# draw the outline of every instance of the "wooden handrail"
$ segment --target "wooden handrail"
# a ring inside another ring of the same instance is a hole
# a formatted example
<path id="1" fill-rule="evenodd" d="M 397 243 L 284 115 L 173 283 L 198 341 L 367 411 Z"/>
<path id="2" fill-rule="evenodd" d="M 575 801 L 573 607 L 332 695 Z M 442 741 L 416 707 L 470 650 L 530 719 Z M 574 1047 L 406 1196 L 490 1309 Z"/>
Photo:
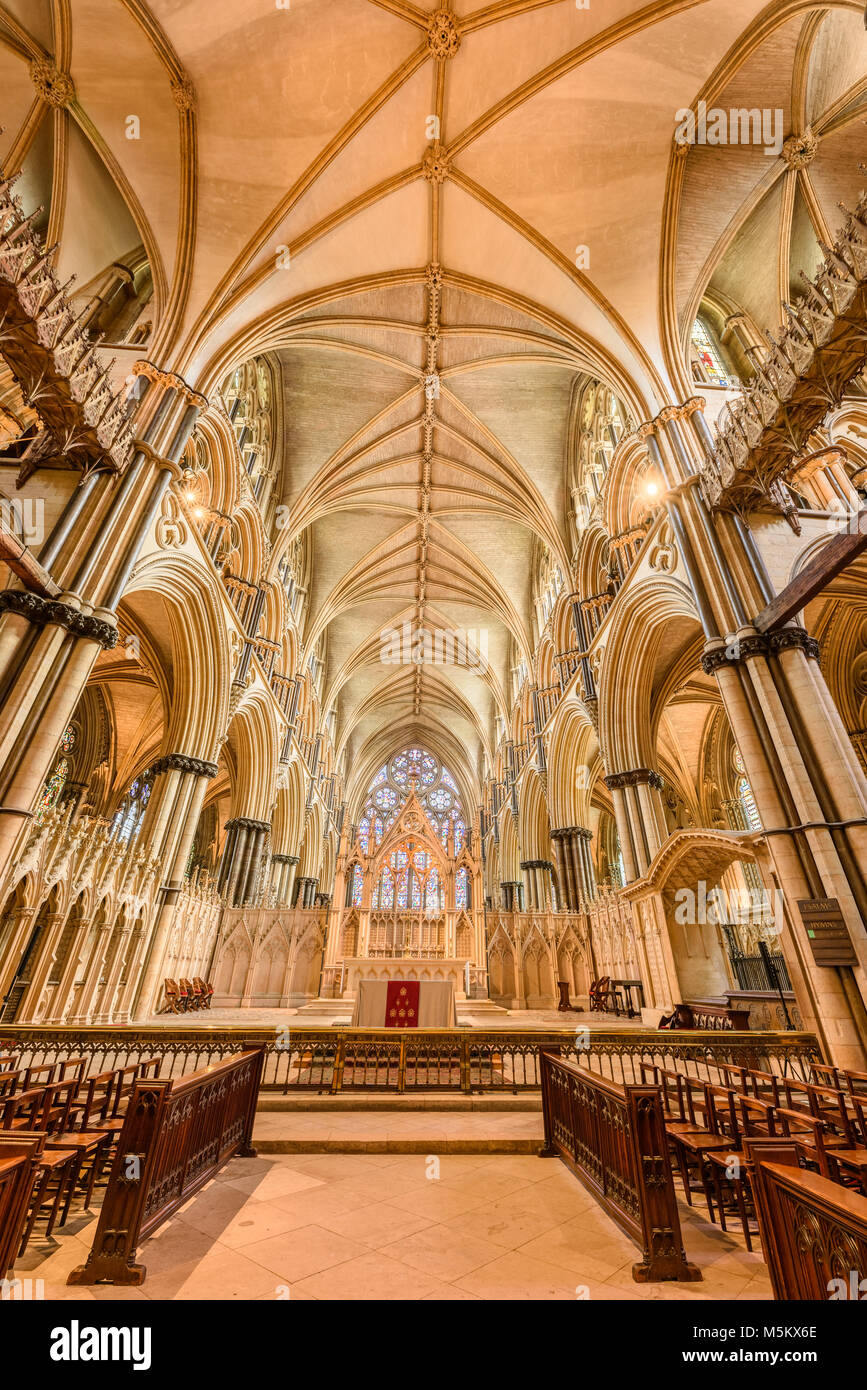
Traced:
<path id="1" fill-rule="evenodd" d="M 545 1142 L 542 1156 L 560 1156 L 603 1208 L 642 1251 L 642 1260 L 632 1267 L 635 1282 L 674 1280 L 699 1281 L 702 1277 L 698 1268 L 687 1260 L 682 1239 L 667 1144 L 661 1090 L 653 1084 L 619 1085 L 542 1049 L 540 1056 Z"/>
<path id="2" fill-rule="evenodd" d="M 240 1054 L 212 1064 L 180 1080 L 138 1079 L 134 1084 L 93 1243 L 85 1264 L 72 1270 L 66 1282 L 71 1285 L 113 1284 L 140 1285 L 145 1278 L 145 1266 L 135 1263 L 138 1244 L 166 1220 L 214 1175 L 232 1155 L 255 1156 L 251 1138 L 265 1051 L 263 1044 L 244 1045 Z"/>

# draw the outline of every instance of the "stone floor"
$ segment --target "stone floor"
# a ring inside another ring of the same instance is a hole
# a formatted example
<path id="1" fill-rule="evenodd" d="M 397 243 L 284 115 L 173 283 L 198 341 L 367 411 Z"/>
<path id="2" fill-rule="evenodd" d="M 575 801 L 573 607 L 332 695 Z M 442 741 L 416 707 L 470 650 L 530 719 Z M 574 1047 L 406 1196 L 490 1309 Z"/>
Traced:
<path id="1" fill-rule="evenodd" d="M 629 1300 L 642 1299 L 735 1300 L 770 1299 L 771 1290 L 760 1254 L 746 1252 L 742 1237 L 710 1225 L 697 1211 L 680 1205 L 684 1242 L 689 1258 L 703 1270 L 704 1282 L 636 1285 L 630 1275 L 637 1251 L 560 1161 L 517 1155 L 305 1154 L 234 1160 L 138 1251 L 148 1273 L 142 1289 L 67 1287 L 66 1274 L 87 1257 L 96 1217 L 71 1218 L 58 1241 L 33 1243 L 15 1274 L 45 1281 L 45 1299 L 370 1300 Z"/>

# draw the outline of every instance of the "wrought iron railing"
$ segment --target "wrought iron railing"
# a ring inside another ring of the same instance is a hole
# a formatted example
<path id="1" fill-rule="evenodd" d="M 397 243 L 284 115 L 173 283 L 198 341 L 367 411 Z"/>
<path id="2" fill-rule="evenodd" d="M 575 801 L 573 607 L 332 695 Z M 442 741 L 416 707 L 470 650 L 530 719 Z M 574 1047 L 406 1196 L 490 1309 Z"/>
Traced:
<path id="1" fill-rule="evenodd" d="M 185 1026 L 128 1028 L 0 1028 L 0 1051 L 20 1052 L 23 1066 L 73 1057 L 87 1056 L 90 1072 L 108 1070 L 153 1057 L 162 1058 L 161 1078 L 177 1078 L 240 1051 L 243 1040 L 267 1044 L 261 1089 L 285 1093 L 392 1092 L 484 1092 L 517 1093 L 540 1089 L 539 1048 L 558 1047 L 562 1056 L 620 1084 L 640 1084 L 642 1062 L 673 1068 L 704 1081 L 719 1081 L 718 1063 L 744 1066 L 809 1080 L 811 1062 L 823 1059 L 816 1036 L 806 1032 L 725 1032 L 585 1029 L 517 1030 L 392 1030 L 303 1028 L 287 1015 L 286 1026 L 276 1029 Z"/>

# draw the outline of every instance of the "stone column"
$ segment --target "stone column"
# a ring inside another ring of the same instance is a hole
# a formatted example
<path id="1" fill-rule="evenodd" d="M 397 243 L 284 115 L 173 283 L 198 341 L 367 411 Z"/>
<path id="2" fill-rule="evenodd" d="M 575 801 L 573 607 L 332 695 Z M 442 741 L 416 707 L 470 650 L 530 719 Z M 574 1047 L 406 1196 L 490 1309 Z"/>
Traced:
<path id="1" fill-rule="evenodd" d="M 664 783 L 659 773 L 646 767 L 607 775 L 604 779 L 606 786 L 611 790 L 623 856 L 629 881 L 643 877 L 667 835 L 661 793 Z"/>
<path id="2" fill-rule="evenodd" d="M 291 902 L 291 891 L 295 876 L 294 872 L 300 859 L 296 856 L 275 853 L 272 857 L 272 885 L 274 889 L 278 906 L 289 907 Z"/>
<path id="3" fill-rule="evenodd" d="M 28 960 L 26 970 L 29 980 L 27 988 L 21 997 L 17 1011 L 18 1017 L 25 1020 L 31 1019 L 36 1011 L 41 993 L 49 974 L 52 955 L 61 937 L 66 917 L 64 913 L 49 913 L 43 917 L 41 931 Z"/>
<path id="4" fill-rule="evenodd" d="M 0 672 L 0 875 L 4 872 L 32 819 L 33 811 L 57 754 L 61 737 L 72 716 L 100 651 L 116 646 L 117 630 L 108 611 L 84 612 L 77 602 L 45 599 L 23 590 L 7 589 L 0 592 L 0 653 L 6 656 L 5 670 Z"/>
<path id="5" fill-rule="evenodd" d="M 166 794 L 155 809 L 152 842 L 162 855 L 165 878 L 159 892 L 139 987 L 132 1013 L 138 1019 L 148 1017 L 157 1004 L 163 962 L 184 881 L 184 873 L 206 793 L 208 782 L 217 775 L 217 765 L 185 754 L 169 754 L 153 765 L 158 777 L 166 776 Z"/>
<path id="6" fill-rule="evenodd" d="M 819 645 L 800 628 L 785 628 L 768 636 L 755 633 L 710 648 L 703 659 L 704 670 L 716 676 L 764 829 L 776 883 L 776 920 L 805 1028 L 817 1033 L 827 1053 L 837 1064 L 859 1070 L 864 1066 L 867 1030 L 863 991 L 867 961 L 867 887 L 864 866 L 867 862 L 867 785 L 818 667 Z M 798 905 L 799 901 L 837 899 L 857 958 L 857 965 L 823 966 L 816 964 Z"/>

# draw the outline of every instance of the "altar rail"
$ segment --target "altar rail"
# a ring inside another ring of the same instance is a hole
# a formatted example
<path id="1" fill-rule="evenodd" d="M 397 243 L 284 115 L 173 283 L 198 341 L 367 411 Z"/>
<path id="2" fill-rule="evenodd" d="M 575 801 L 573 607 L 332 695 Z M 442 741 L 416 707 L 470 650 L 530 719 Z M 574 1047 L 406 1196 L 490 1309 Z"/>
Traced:
<path id="1" fill-rule="evenodd" d="M 243 1040 L 266 1045 L 261 1089 L 284 1092 L 516 1092 L 540 1089 L 539 1054 L 540 1047 L 560 1048 L 562 1055 L 619 1084 L 641 1083 L 640 1063 L 652 1063 L 716 1083 L 720 1078 L 715 1064 L 720 1062 L 810 1080 L 810 1062 L 824 1060 L 816 1036 L 805 1032 L 751 1032 L 553 1029 L 543 1031 L 495 1030 L 379 1030 L 340 1028 L 305 1028 L 288 1021 L 284 1029 L 175 1026 L 168 1028 L 0 1028 L 0 1051 L 21 1052 L 23 1065 L 35 1065 L 72 1056 L 88 1058 L 90 1072 L 113 1069 L 158 1055 L 162 1060 L 160 1077 L 176 1078 L 239 1052 Z"/>
<path id="2" fill-rule="evenodd" d="M 700 1271 L 686 1260 L 669 1158 L 661 1091 L 654 1084 L 617 1085 L 542 1049 L 540 1056 L 545 1137 L 543 1156 L 559 1156 L 642 1252 L 642 1259 L 631 1270 L 636 1283 L 667 1280 L 700 1281 Z"/>

